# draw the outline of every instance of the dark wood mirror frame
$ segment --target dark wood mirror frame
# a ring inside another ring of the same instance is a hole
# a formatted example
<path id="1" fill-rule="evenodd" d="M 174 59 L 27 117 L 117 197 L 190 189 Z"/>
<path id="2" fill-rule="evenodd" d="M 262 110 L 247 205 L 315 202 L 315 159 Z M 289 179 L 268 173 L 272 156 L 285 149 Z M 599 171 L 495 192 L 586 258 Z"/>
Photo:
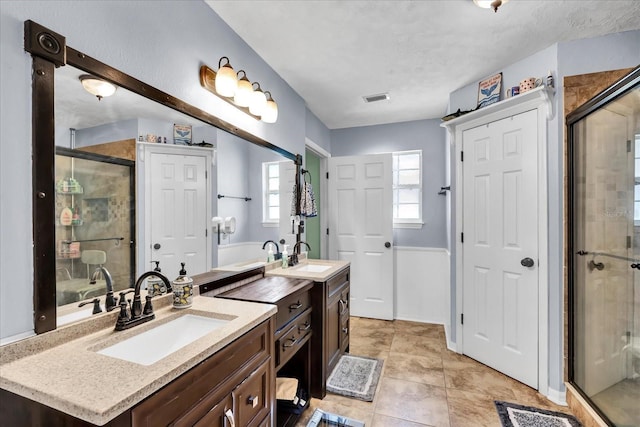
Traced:
<path id="1" fill-rule="evenodd" d="M 260 146 L 270 149 L 295 162 L 296 166 L 296 206 L 300 206 L 300 168 L 302 164 L 302 156 L 285 150 L 185 102 L 151 86 L 78 51 L 66 45 L 65 37 L 28 19 L 25 23 L 25 50 L 32 55 L 32 154 L 34 265 L 34 329 L 37 334 L 56 329 L 55 232 L 55 202 L 54 198 L 55 174 L 55 122 L 54 99 L 54 73 L 56 67 L 69 65 L 111 82 L 119 86 Z M 300 228 L 296 237 L 299 241 Z M 194 77 L 199 70 L 194 70 Z"/>

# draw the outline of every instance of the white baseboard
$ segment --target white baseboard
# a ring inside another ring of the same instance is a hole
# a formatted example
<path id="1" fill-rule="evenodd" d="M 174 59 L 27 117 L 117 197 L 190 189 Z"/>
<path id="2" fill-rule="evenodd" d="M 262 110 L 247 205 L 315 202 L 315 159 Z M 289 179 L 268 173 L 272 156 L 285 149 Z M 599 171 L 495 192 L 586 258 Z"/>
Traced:
<path id="1" fill-rule="evenodd" d="M 566 389 L 565 391 L 561 391 L 553 389 L 554 388 L 549 387 L 548 389 L 547 398 L 557 405 L 566 406 L 567 406 L 566 397 Z"/>
<path id="2" fill-rule="evenodd" d="M 444 325 L 445 329 L 445 337 L 447 349 L 454 352 L 457 352 L 457 347 L 456 343 L 451 341 L 450 338 L 450 325 L 445 323 Z"/>

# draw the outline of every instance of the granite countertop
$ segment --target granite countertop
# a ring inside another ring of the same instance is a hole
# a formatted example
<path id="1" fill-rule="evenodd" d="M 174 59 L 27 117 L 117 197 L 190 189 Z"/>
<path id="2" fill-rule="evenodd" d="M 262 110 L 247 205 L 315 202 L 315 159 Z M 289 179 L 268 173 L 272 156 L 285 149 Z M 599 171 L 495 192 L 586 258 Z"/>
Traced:
<path id="1" fill-rule="evenodd" d="M 129 409 L 276 313 L 277 308 L 273 305 L 195 296 L 192 308 L 177 310 L 168 305 L 155 310 L 156 319 L 119 333 L 113 330 L 118 310 L 62 327 L 50 332 L 3 346 L 0 352 L 0 388 L 41 403 L 91 423 L 102 425 Z M 192 314 L 229 320 L 226 324 L 179 350 L 151 365 L 145 366 L 99 354 L 97 351 L 178 317 L 183 314 Z"/>
<path id="2" fill-rule="evenodd" d="M 265 272 L 265 276 L 280 276 L 312 280 L 318 282 L 324 282 L 351 264 L 347 261 L 312 259 L 307 259 L 301 258 L 299 264 L 285 269 L 281 267 L 269 269 Z M 326 266 L 330 266 L 330 268 L 320 272 L 310 271 L 303 271 L 306 265 Z"/>

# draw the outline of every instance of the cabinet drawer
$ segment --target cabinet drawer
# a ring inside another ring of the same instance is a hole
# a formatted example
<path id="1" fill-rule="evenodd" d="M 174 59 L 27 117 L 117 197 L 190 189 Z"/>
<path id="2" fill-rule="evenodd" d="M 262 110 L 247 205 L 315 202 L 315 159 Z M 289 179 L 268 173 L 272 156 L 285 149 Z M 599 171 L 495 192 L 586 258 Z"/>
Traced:
<path id="1" fill-rule="evenodd" d="M 258 368 L 232 392 L 237 426 L 258 426 L 270 411 L 271 397 L 269 367 L 269 362 L 267 361 Z"/>
<path id="2" fill-rule="evenodd" d="M 228 419 L 230 416 L 233 420 L 233 398 L 229 395 L 213 407 L 206 415 L 193 425 L 195 427 L 227 427 L 232 424 Z M 177 422 L 175 426 L 179 426 Z"/>
<path id="3" fill-rule="evenodd" d="M 346 269 L 339 273 L 334 277 L 327 281 L 327 297 L 330 298 L 337 292 L 340 292 L 342 289 L 342 287 L 349 283 L 349 275 L 350 269 Z"/>
<path id="4" fill-rule="evenodd" d="M 309 308 L 292 323 L 284 334 L 283 333 L 276 342 L 276 368 L 285 363 L 291 358 L 306 341 L 305 337 L 310 334 L 312 329 L 311 322 L 311 308 Z"/>
<path id="5" fill-rule="evenodd" d="M 276 331 L 280 330 L 292 320 L 310 307 L 310 295 L 308 290 L 291 295 L 278 302 L 278 311 L 276 317 Z"/>

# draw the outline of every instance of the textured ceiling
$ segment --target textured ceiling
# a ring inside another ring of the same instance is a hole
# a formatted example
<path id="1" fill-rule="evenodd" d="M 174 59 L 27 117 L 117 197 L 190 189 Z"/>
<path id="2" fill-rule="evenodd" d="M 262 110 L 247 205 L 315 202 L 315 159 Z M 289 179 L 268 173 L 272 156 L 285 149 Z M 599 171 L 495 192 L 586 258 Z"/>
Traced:
<path id="1" fill-rule="evenodd" d="M 604 0 L 597 1 L 511 0 L 496 12 L 476 7 L 471 0 L 389 1 L 307 1 L 297 0 L 279 1 L 205 0 L 213 10 L 239 34 L 305 101 L 309 109 L 331 129 L 441 117 L 446 113 L 449 92 L 476 81 L 497 70 L 558 42 L 597 36 L 640 28 L 640 1 Z M 371 104 L 364 103 L 362 96 L 389 92 L 390 100 Z"/>

